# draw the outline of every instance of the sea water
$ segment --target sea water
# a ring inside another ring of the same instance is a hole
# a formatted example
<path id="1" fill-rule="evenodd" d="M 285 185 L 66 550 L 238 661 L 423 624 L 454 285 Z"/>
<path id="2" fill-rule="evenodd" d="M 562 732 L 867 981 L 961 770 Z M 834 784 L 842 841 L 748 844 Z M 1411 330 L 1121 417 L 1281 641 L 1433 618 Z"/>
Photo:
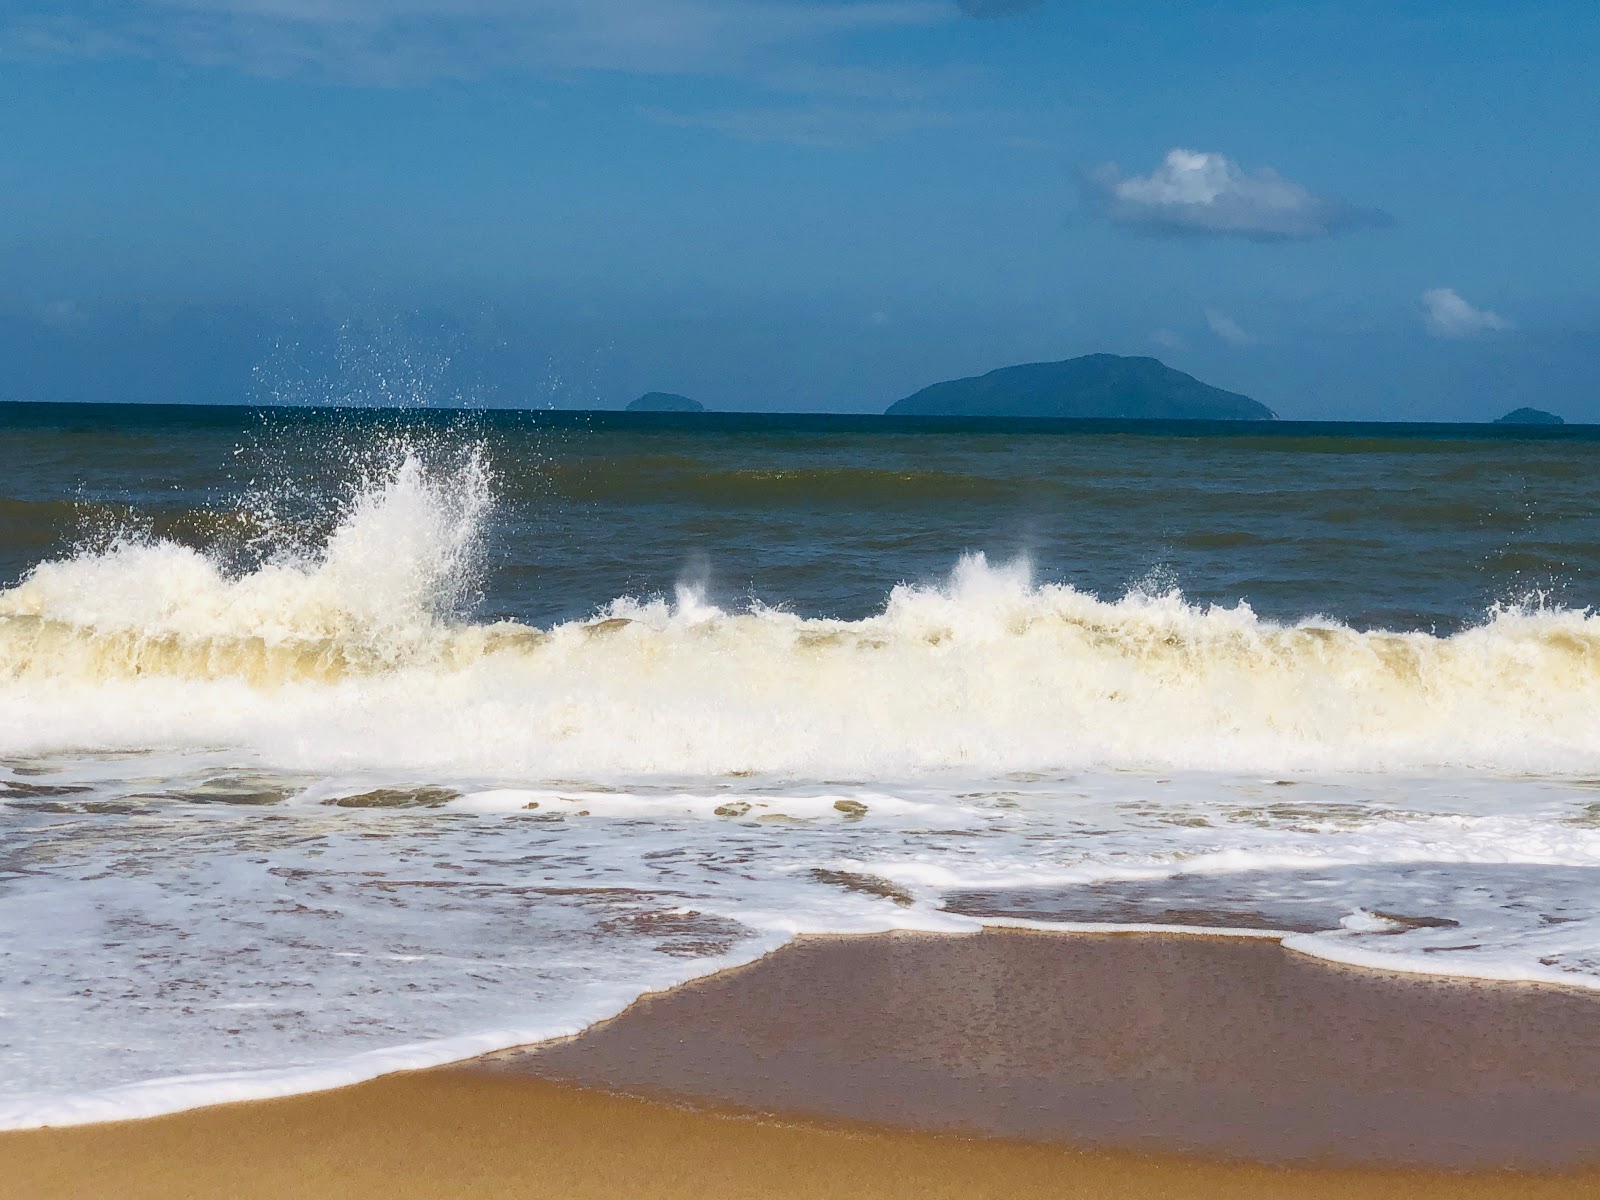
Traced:
<path id="1" fill-rule="evenodd" d="M 1600 563 L 1600 485 L 1590 433 L 1485 436 L 1481 429 L 1148 426 L 13 406 L 0 418 L 0 1128 L 104 1119 L 324 1087 L 577 1031 L 654 990 L 760 956 L 798 935 L 912 929 L 959 934 L 989 925 L 1195 929 L 1271 938 L 1320 958 L 1424 973 L 1600 987 L 1600 618 L 1590 614 Z"/>

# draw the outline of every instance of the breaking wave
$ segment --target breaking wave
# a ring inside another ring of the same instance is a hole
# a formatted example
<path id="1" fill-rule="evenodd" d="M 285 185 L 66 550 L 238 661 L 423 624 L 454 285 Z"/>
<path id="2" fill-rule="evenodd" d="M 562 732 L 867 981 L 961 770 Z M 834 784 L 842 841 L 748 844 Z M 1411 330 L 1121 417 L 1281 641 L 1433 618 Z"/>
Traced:
<path id="1" fill-rule="evenodd" d="M 139 745 L 244 745 L 273 761 L 313 767 L 364 761 L 575 778 L 765 773 L 818 778 L 959 770 L 1052 770 L 1098 767 L 1290 770 L 1458 766 L 1551 772 L 1600 770 L 1600 620 L 1583 611 L 1507 606 L 1461 633 L 1361 631 L 1318 617 L 1284 625 L 1258 618 L 1247 605 L 1198 607 L 1177 593 L 1132 592 L 1114 601 L 1032 578 L 1028 565 L 964 556 L 941 584 L 894 586 L 879 614 L 857 621 L 808 618 L 770 607 L 724 612 L 687 587 L 672 600 L 611 600 L 590 619 L 540 629 L 514 623 L 474 624 L 461 615 L 477 575 L 492 486 L 480 456 L 441 466 L 405 453 L 352 495 L 324 543 L 240 570 L 172 540 L 128 539 L 37 566 L 0 601 L 0 752 Z"/>

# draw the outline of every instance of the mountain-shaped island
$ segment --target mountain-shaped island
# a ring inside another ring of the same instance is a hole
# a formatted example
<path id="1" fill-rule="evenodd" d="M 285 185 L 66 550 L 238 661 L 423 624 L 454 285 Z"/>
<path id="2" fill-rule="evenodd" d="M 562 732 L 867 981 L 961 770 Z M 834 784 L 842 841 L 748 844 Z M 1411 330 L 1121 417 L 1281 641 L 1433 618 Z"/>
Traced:
<path id="1" fill-rule="evenodd" d="M 1151 357 L 1127 357 L 1110 354 L 1093 354 L 1063 361 L 1003 367 L 981 376 L 936 383 L 889 406 L 887 415 L 1149 419 L 1276 420 L 1273 410 L 1246 396 L 1212 387 Z"/>
<path id="2" fill-rule="evenodd" d="M 1494 424 L 1505 425 L 1561 425 L 1566 423 L 1559 415 L 1543 410 L 1525 406 L 1516 409 L 1495 420 Z"/>
<path id="3" fill-rule="evenodd" d="M 629 412 L 686 413 L 702 413 L 707 411 L 703 404 L 691 398 L 678 394 L 655 391 L 645 394 L 632 402 L 625 409 Z"/>

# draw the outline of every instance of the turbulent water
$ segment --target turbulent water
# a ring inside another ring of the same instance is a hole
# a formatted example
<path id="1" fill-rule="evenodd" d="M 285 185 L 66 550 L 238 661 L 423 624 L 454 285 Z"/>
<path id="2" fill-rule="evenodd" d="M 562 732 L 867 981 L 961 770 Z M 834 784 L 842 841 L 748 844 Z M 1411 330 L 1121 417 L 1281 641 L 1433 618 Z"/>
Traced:
<path id="1" fill-rule="evenodd" d="M 85 1120 L 324 1086 L 576 1030 L 649 991 L 758 955 L 805 931 L 971 930 L 986 922 L 1207 927 L 1276 938 L 1311 955 L 1412 971 L 1600 987 L 1600 619 L 1600 479 L 1588 430 L 1529 435 L 1446 428 L 967 427 L 944 422 L 4 406 L 0 416 L 0 1127 Z"/>

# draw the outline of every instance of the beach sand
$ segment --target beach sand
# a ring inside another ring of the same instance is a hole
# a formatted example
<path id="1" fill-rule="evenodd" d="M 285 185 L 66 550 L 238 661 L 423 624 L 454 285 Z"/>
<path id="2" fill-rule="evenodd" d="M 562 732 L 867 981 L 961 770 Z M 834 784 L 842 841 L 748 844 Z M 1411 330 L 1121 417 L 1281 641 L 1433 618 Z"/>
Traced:
<path id="1" fill-rule="evenodd" d="M 760 963 L 642 1001 L 581 1037 L 503 1056 L 508 1065 L 555 1079 L 655 1097 L 690 1097 L 755 1109 L 891 1123 L 902 1127 L 1271 1161 L 1382 1162 L 1451 1167 L 1600 1167 L 1600 992 L 1524 984 L 1485 983 L 1342 966 L 1284 950 L 1274 939 L 990 931 L 977 935 L 804 939 Z"/>
<path id="2" fill-rule="evenodd" d="M 808 938 L 756 964 L 653 997 L 575 1039 L 446 1069 L 399 1075 L 328 1093 L 202 1110 L 144 1121 L 0 1135 L 0 1193 L 8 1197 L 572 1197 L 1106 1197 L 1145 1198 L 1600 1197 L 1600 995 L 1552 987 L 1472 984 L 1329 966 L 1260 941 L 1140 935 L 1046 935 L 996 931 L 967 937 Z"/>

